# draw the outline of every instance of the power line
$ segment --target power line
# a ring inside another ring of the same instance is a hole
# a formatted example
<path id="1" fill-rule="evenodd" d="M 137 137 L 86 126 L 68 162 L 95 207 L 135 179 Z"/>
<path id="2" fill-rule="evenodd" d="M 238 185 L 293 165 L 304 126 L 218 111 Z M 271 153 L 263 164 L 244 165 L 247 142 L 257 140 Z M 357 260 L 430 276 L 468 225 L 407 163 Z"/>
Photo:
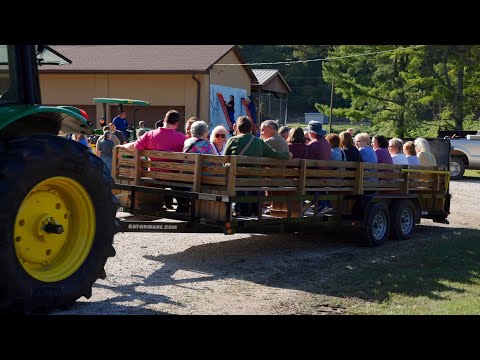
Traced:
<path id="1" fill-rule="evenodd" d="M 346 58 L 374 55 L 384 53 L 415 48 L 423 47 L 426 45 L 414 45 L 414 46 L 395 48 L 395 49 L 379 51 L 366 53 L 332 57 L 312 59 L 302 60 L 283 61 L 275 62 L 250 63 L 222 64 L 212 64 L 215 66 L 250 66 L 255 65 L 253 66 L 260 65 L 279 65 L 283 64 L 286 65 L 293 64 L 314 62 L 334 60 Z"/>

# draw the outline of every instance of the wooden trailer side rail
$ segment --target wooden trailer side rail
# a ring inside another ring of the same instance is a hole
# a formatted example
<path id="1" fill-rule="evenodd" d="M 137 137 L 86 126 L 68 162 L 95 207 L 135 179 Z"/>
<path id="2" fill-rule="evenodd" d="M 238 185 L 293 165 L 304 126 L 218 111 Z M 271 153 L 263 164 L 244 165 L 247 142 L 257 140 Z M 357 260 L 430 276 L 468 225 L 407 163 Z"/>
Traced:
<path id="1" fill-rule="evenodd" d="M 116 181 L 141 186 L 153 186 L 167 188 L 180 188 L 195 192 L 233 197 L 238 196 L 240 191 L 261 192 L 271 195 L 302 195 L 316 193 L 350 195 L 376 194 L 399 195 L 418 194 L 423 208 L 442 209 L 441 195 L 448 192 L 449 172 L 439 168 L 415 166 L 298 159 L 284 160 L 239 156 L 223 156 L 177 153 L 149 150 L 129 152 L 121 148 L 115 148 L 112 163 L 112 176 Z M 213 205 L 206 200 L 199 200 L 196 205 L 199 216 L 225 218 L 226 212 L 221 204 Z M 304 215 L 301 211 L 298 216 Z"/>

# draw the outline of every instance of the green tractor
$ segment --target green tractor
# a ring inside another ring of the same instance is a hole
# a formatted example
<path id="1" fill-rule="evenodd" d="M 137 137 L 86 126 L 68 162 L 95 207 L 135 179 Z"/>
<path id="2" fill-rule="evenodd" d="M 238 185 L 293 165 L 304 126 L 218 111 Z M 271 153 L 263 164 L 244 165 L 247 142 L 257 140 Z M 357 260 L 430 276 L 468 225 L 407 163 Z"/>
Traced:
<path id="1" fill-rule="evenodd" d="M 119 227 L 116 217 L 118 202 L 112 194 L 113 181 L 104 162 L 91 153 L 84 145 L 57 135 L 59 131 L 89 135 L 93 133 L 93 127 L 85 112 L 77 108 L 66 106 L 42 106 L 37 65 L 46 64 L 63 64 L 72 62 L 47 46 L 35 45 L 0 45 L 0 292 L 0 312 L 19 313 L 45 312 L 55 308 L 69 306 L 82 296 L 90 298 L 93 285 L 98 278 L 105 278 L 104 266 L 108 258 L 114 256 L 113 239 Z"/>

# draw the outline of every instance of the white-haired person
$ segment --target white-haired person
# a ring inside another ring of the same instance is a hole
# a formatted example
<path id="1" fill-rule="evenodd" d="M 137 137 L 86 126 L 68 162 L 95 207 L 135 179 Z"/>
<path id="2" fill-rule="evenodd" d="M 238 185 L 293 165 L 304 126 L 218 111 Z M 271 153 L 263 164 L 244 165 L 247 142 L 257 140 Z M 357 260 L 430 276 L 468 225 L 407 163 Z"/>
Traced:
<path id="1" fill-rule="evenodd" d="M 436 160 L 434 156 L 430 151 L 430 147 L 427 140 L 423 138 L 420 137 L 415 139 L 414 143 L 418 158 L 421 166 L 437 166 L 437 164 Z"/>
<path id="2" fill-rule="evenodd" d="M 402 153 L 403 147 L 403 142 L 401 139 L 397 138 L 393 138 L 389 140 L 388 145 L 388 150 L 391 156 L 393 163 L 393 164 L 400 165 L 409 165 L 409 163 L 406 156 Z"/>
<path id="3" fill-rule="evenodd" d="M 215 155 L 224 155 L 226 146 L 226 142 L 228 138 L 228 132 L 225 127 L 220 125 L 221 126 L 216 126 L 213 130 L 210 137 L 210 142 L 212 145 L 214 152 Z"/>
<path id="4" fill-rule="evenodd" d="M 370 145 L 370 137 L 368 133 L 360 133 L 356 135 L 355 134 L 354 142 L 355 146 L 356 146 L 360 153 L 361 158 L 363 162 L 374 163 L 378 163 L 378 159 L 376 154 L 372 147 L 368 146 Z"/>
<path id="5" fill-rule="evenodd" d="M 208 140 L 208 134 L 209 130 L 208 125 L 203 121 L 199 120 L 194 122 L 191 126 L 190 130 L 192 137 L 185 139 L 183 151 L 185 153 L 214 154 L 215 154 L 212 145 Z"/>

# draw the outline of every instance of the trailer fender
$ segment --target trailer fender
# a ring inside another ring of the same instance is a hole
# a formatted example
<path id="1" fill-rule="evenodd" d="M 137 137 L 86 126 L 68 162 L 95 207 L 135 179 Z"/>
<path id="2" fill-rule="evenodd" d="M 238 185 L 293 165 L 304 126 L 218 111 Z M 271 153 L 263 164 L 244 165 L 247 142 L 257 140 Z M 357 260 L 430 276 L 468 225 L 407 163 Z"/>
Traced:
<path id="1" fill-rule="evenodd" d="M 420 224 L 421 220 L 421 215 L 422 211 L 420 203 L 417 197 L 414 199 L 410 199 L 412 202 L 415 208 L 415 222 L 416 224 Z"/>
<path id="2" fill-rule="evenodd" d="M 365 222 L 367 210 L 373 200 L 373 195 L 362 195 L 364 196 L 359 196 L 356 201 L 352 208 L 352 220 Z"/>

